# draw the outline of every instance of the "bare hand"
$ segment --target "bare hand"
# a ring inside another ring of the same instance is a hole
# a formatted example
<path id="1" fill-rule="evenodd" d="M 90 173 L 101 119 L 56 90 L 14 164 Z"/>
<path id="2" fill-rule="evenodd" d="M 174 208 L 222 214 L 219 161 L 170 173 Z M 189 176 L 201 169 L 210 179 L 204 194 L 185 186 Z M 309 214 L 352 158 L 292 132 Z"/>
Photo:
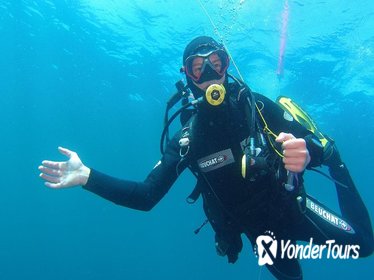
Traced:
<path id="1" fill-rule="evenodd" d="M 300 138 L 296 138 L 291 134 L 281 132 L 275 141 L 282 143 L 283 154 L 284 156 L 283 161 L 287 170 L 298 173 L 303 171 L 310 162 L 310 157 L 308 149 L 306 147 L 306 143 L 304 139 Z"/>
<path id="2" fill-rule="evenodd" d="M 47 187 L 54 188 L 66 188 L 86 184 L 90 173 L 90 169 L 83 164 L 80 159 L 76 152 L 69 150 L 65 148 L 59 147 L 58 149 L 60 153 L 68 157 L 70 160 L 63 162 L 59 162 L 44 160 L 39 168 L 41 172 L 40 177 L 46 181 L 45 184 Z"/>

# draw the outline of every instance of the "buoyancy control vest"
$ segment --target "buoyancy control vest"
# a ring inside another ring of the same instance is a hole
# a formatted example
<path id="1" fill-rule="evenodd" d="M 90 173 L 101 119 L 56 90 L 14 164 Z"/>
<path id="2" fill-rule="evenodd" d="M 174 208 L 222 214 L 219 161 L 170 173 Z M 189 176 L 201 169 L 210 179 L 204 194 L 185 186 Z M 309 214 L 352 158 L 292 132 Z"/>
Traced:
<path id="1" fill-rule="evenodd" d="M 248 154 L 250 143 L 250 129 L 248 125 L 249 120 L 245 110 L 248 105 L 246 98 L 247 92 L 243 90 L 243 86 L 237 83 L 230 83 L 227 90 L 227 98 L 220 108 L 198 108 L 196 112 L 186 124 L 182 130 L 184 134 L 188 134 L 191 169 L 198 175 L 198 182 L 190 201 L 196 200 L 198 194 L 202 194 L 204 210 L 215 231 L 234 230 L 244 232 L 241 220 L 245 219 L 248 224 L 258 224 L 265 219 L 264 215 L 268 216 L 271 208 L 279 212 L 279 208 L 274 207 L 279 204 L 281 192 L 291 195 L 282 188 L 287 176 L 284 167 L 280 158 L 269 145 L 267 137 L 263 134 L 260 122 L 257 122 L 256 137 L 256 156 L 252 160 L 262 159 L 261 163 L 252 164 L 249 168 L 248 177 L 244 178 L 242 173 L 243 161 L 243 154 Z"/>

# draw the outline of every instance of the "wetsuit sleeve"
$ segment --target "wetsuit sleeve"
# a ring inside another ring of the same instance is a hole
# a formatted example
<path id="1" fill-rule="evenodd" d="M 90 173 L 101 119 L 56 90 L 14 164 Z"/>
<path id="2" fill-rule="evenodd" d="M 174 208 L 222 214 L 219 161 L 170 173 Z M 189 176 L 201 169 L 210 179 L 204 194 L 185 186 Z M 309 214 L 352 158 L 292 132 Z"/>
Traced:
<path id="1" fill-rule="evenodd" d="M 177 133 L 167 147 L 164 155 L 143 182 L 139 182 L 120 179 L 104 174 L 92 168 L 87 184 L 83 188 L 96 194 L 119 205 L 139 210 L 148 211 L 152 209 L 164 196 L 168 191 L 176 180 L 178 176 L 187 166 L 187 162 L 183 162 L 179 164 L 180 159 L 178 142 L 179 138 Z"/>
<path id="2" fill-rule="evenodd" d="M 269 128 L 277 135 L 282 132 L 289 133 L 293 134 L 296 138 L 301 138 L 305 139 L 307 148 L 309 152 L 311 159 L 310 163 L 308 164 L 307 168 L 318 166 L 322 165 L 323 157 L 323 148 L 318 138 L 312 133 L 299 123 L 293 119 L 288 121 L 284 116 L 285 112 L 279 105 L 262 95 L 255 93 L 256 100 L 258 104 L 265 119 Z"/>

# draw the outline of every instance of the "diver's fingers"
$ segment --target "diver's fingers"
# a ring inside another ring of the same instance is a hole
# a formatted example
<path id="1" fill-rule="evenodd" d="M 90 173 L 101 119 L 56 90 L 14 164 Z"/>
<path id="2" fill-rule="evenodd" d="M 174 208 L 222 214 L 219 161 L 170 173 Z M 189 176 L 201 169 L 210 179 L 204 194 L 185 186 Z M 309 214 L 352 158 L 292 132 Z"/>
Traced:
<path id="1" fill-rule="evenodd" d="M 62 169 L 64 166 L 64 162 L 58 162 L 54 161 L 44 160 L 43 162 L 42 160 L 42 165 L 49 168 L 56 169 Z"/>
<path id="2" fill-rule="evenodd" d="M 50 168 L 45 166 L 39 166 L 38 169 L 43 173 L 48 174 L 46 175 L 51 175 L 55 177 L 59 177 L 63 174 L 61 174 L 61 170 L 59 169 Z"/>
<path id="3" fill-rule="evenodd" d="M 59 152 L 64 155 L 68 157 L 70 159 L 73 155 L 75 152 L 70 150 L 66 148 L 60 147 L 58 147 Z"/>
<path id="4" fill-rule="evenodd" d="M 284 156 L 282 160 L 285 165 L 285 168 L 290 171 L 297 172 L 302 172 L 309 163 L 310 162 L 310 158 L 308 150 L 302 151 L 286 150 L 288 151 L 284 151 L 284 155 L 291 154 L 289 153 L 294 154 L 291 156 Z"/>
<path id="5" fill-rule="evenodd" d="M 284 164 L 287 165 L 301 165 L 303 166 L 305 164 L 306 158 L 307 157 L 285 157 L 282 159 Z"/>
<path id="6" fill-rule="evenodd" d="M 275 140 L 277 141 L 275 142 L 280 142 L 280 143 L 284 142 L 288 140 L 295 139 L 295 136 L 293 134 L 281 132 L 277 137 Z"/>
<path id="7" fill-rule="evenodd" d="M 283 142 L 282 147 L 284 150 L 291 149 L 295 149 L 299 150 L 306 149 L 306 143 L 304 139 L 302 138 L 292 138 L 294 139 L 290 139 Z"/>
<path id="8" fill-rule="evenodd" d="M 308 150 L 306 149 L 290 149 L 288 148 L 283 150 L 283 154 L 285 158 L 306 158 L 308 154 Z"/>
<path id="9" fill-rule="evenodd" d="M 51 176 L 47 174 L 43 173 L 41 173 L 40 176 L 42 178 L 48 182 L 53 183 L 60 183 L 60 177 Z"/>
<path id="10" fill-rule="evenodd" d="M 60 183 L 54 183 L 47 182 L 43 183 L 46 184 L 44 185 L 50 188 L 59 189 L 57 188 L 62 188 L 62 184 Z"/>

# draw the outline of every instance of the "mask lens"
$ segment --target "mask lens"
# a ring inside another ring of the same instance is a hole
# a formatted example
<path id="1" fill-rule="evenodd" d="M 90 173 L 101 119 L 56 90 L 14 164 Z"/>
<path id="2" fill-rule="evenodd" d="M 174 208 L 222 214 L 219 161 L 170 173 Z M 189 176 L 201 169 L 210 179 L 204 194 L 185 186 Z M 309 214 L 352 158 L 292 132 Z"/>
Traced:
<path id="1" fill-rule="evenodd" d="M 229 65 L 229 58 L 226 52 L 222 50 L 217 50 L 219 51 L 214 52 L 208 56 L 212 69 L 214 69 L 219 75 L 223 76 L 227 69 Z"/>

